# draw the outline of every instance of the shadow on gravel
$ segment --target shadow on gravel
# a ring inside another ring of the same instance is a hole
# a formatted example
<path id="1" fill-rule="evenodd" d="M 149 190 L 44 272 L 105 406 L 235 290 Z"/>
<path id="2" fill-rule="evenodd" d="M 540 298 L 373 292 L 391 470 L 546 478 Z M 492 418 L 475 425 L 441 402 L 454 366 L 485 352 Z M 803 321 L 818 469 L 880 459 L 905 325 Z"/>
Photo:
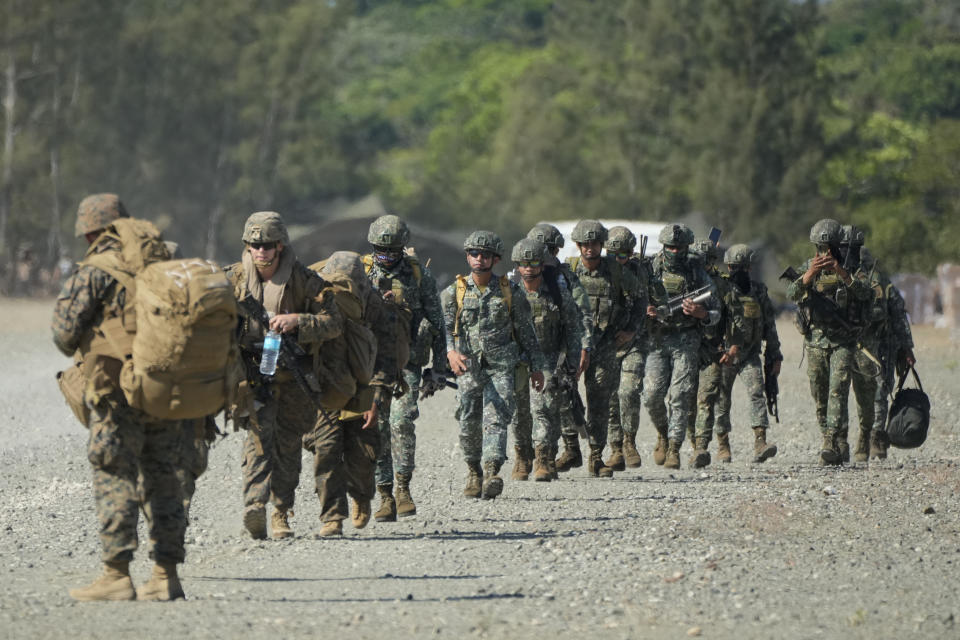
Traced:
<path id="1" fill-rule="evenodd" d="M 503 574 L 493 574 L 485 575 L 471 574 L 449 575 L 394 575 L 389 573 L 378 576 L 328 577 L 293 578 L 289 577 L 260 577 L 204 576 L 190 576 L 189 581 L 230 582 L 271 582 L 275 583 L 292 582 L 342 582 L 346 581 L 375 580 L 465 580 L 503 578 Z"/>
<path id="2" fill-rule="evenodd" d="M 528 597 L 523 594 L 512 593 L 494 594 L 480 594 L 460 596 L 449 596 L 429 598 L 413 598 L 412 594 L 405 597 L 391 598 L 327 598 L 305 599 L 286 598 L 270 599 L 264 600 L 264 602 L 284 603 L 392 603 L 401 602 L 424 603 L 436 603 L 509 599 L 522 599 Z"/>

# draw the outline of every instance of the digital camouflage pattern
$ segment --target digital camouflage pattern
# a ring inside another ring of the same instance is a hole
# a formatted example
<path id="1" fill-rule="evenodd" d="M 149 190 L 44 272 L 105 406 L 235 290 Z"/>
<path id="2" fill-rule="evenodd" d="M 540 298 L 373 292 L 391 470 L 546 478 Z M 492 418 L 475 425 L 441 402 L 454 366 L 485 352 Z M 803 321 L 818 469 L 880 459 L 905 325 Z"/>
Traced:
<path id="1" fill-rule="evenodd" d="M 608 441 L 613 444 L 621 444 L 624 439 L 624 433 L 635 437 L 639 425 L 646 357 L 646 325 L 644 320 L 640 325 L 644 333 L 638 333 L 631 342 L 618 349 L 617 354 L 620 370 L 619 386 L 616 393 L 611 397 L 608 427 Z M 648 280 L 647 265 L 642 256 L 635 254 L 623 265 L 635 274 L 639 282 L 645 285 Z M 619 236 L 625 236 L 625 246 L 631 251 L 637 239 L 629 240 L 634 235 L 624 227 L 613 227 L 606 246 L 607 251 L 611 251 L 611 242 Z M 645 315 L 645 308 L 637 312 Z M 617 230 L 624 229 L 626 234 Z"/>
<path id="2" fill-rule="evenodd" d="M 410 237 L 409 226 L 396 215 L 384 215 L 377 219 L 369 226 L 367 240 L 370 244 L 375 246 L 396 249 L 401 249 L 408 244 Z"/>
<path id="3" fill-rule="evenodd" d="M 502 257 L 504 250 L 504 246 L 500 237 L 496 234 L 490 231 L 479 230 L 475 231 L 468 235 L 463 244 L 464 250 L 485 250 L 490 251 L 497 256 Z"/>
<path id="4" fill-rule="evenodd" d="M 82 200 L 78 208 L 77 219 L 75 225 L 75 237 L 82 237 L 86 234 L 104 229 L 115 220 L 122 217 L 129 217 L 127 211 L 117 195 L 110 193 L 103 193 L 88 196 Z"/>
<path id="5" fill-rule="evenodd" d="M 546 223 L 539 223 L 528 232 L 527 237 L 538 240 L 544 243 L 549 249 L 562 248 L 565 243 L 564 237 L 556 226 Z"/>

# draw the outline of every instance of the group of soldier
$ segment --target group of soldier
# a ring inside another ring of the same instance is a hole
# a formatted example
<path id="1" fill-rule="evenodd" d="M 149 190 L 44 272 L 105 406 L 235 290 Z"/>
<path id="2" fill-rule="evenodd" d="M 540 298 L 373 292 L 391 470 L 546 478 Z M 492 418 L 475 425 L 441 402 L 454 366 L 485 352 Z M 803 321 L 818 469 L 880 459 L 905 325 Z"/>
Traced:
<path id="1" fill-rule="evenodd" d="M 255 539 L 267 538 L 267 507 L 272 537 L 289 538 L 303 447 L 313 452 L 316 489 L 321 505 L 321 536 L 340 536 L 348 516 L 356 528 L 417 514 L 412 491 L 419 400 L 447 386 L 456 386 L 460 444 L 467 469 L 465 497 L 491 499 L 503 493 L 508 431 L 515 441 L 512 479 L 548 482 L 585 462 L 588 476 L 603 477 L 642 464 L 636 441 L 642 403 L 657 434 L 653 462 L 676 470 L 685 437 L 694 443 L 688 465 L 700 469 L 712 461 L 708 448 L 716 428 L 719 461 L 731 462 L 731 388 L 739 376 L 747 390 L 754 462 L 764 462 L 778 451 L 768 440 L 770 397 L 782 361 L 773 305 L 764 285 L 751 277 L 755 253 L 745 244 L 732 245 L 722 254 L 715 240 L 697 241 L 684 224 L 667 224 L 658 235 L 663 248 L 650 259 L 627 227 L 606 228 L 595 220 L 581 220 L 570 234 L 579 254 L 563 263 L 557 257 L 566 240 L 554 225 L 538 224 L 511 249 L 512 276 L 497 276 L 492 269 L 507 255 L 502 241 L 493 231 L 470 232 L 463 244 L 468 270 L 441 292 L 428 267 L 410 249 L 410 229 L 395 215 L 380 216 L 369 228 L 370 254 L 338 252 L 308 268 L 295 254 L 280 214 L 258 211 L 245 221 L 241 261 L 224 268 L 237 301 L 251 301 L 262 316 L 242 304 L 236 338 L 245 367 L 237 396 L 248 399 L 228 408 L 233 424 L 246 429 L 242 460 L 244 529 Z M 208 448 L 218 428 L 211 417 L 182 421 L 158 420 L 128 405 L 119 385 L 119 360 L 95 347 L 103 326 L 131 309 L 124 284 L 93 264 L 92 255 L 119 251 L 100 235 L 126 212 L 115 194 L 96 194 L 80 203 L 76 231 L 91 247 L 57 298 L 53 324 L 54 340 L 60 351 L 89 363 L 83 400 L 90 409 L 88 446 L 105 568 L 98 580 L 70 593 L 77 600 L 175 599 L 184 596 L 175 567 L 184 559 L 183 538 L 196 478 L 205 470 Z M 860 231 L 823 219 L 810 232 L 818 252 L 790 282 L 787 295 L 799 305 L 811 388 L 823 441 L 820 464 L 835 465 L 848 459 L 846 406 L 851 379 L 861 416 L 856 460 L 886 456 L 882 430 L 894 359 L 913 365 L 909 327 L 899 294 L 864 248 Z M 346 388 L 351 332 L 358 324 L 372 335 L 376 345 L 372 378 Z M 140 508 L 147 518 L 155 564 L 151 580 L 135 591 L 129 574 Z M 293 343 L 297 350 L 267 377 L 256 372 L 268 330 Z M 581 378 L 586 388 L 585 411 L 578 389 Z M 581 453 L 580 436 L 587 438 L 589 453 Z"/>

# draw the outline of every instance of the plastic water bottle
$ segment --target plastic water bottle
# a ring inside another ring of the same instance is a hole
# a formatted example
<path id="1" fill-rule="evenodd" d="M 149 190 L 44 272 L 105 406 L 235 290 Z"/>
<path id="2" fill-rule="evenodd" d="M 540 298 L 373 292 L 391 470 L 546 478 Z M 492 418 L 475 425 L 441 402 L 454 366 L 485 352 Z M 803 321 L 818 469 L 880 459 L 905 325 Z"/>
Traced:
<path id="1" fill-rule="evenodd" d="M 281 337 L 279 333 L 273 330 L 269 330 L 264 338 L 261 361 L 259 370 L 262 375 L 274 375 L 276 371 L 276 367 L 281 343 Z"/>

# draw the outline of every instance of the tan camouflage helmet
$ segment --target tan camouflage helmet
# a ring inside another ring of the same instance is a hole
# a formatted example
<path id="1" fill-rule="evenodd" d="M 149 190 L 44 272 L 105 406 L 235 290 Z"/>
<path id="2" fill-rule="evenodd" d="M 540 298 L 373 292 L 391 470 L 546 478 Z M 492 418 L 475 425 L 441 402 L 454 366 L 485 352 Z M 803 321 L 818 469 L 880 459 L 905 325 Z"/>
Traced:
<path id="1" fill-rule="evenodd" d="M 754 257 L 754 253 L 747 244 L 734 244 L 728 248 L 724 255 L 724 263 L 731 266 L 746 267 L 750 267 Z"/>
<path id="2" fill-rule="evenodd" d="M 694 242 L 694 233 L 689 227 L 683 224 L 674 223 L 667 225 L 661 229 L 658 239 L 661 244 L 665 246 L 680 247 L 687 247 Z"/>
<path id="3" fill-rule="evenodd" d="M 583 243 L 597 241 L 602 243 L 606 241 L 608 236 L 608 231 L 604 225 L 596 220 L 585 219 L 587 220 L 580 220 L 575 226 L 571 233 L 571 239 L 577 243 Z"/>
<path id="4" fill-rule="evenodd" d="M 409 227 L 397 215 L 385 215 L 378 218 L 372 222 L 368 230 L 367 240 L 371 245 L 390 248 L 401 249 L 409 243 L 410 235 Z"/>
<path id="5" fill-rule="evenodd" d="M 511 257 L 512 261 L 517 262 L 543 261 L 546 253 L 546 245 L 541 241 L 531 238 L 523 238 L 515 244 L 512 250 Z"/>
<path id="6" fill-rule="evenodd" d="M 609 228 L 607 240 L 604 245 L 604 247 L 608 253 L 632 253 L 636 247 L 637 239 L 635 235 L 627 227 L 620 225 Z"/>
<path id="7" fill-rule="evenodd" d="M 336 275 L 346 276 L 356 285 L 359 292 L 364 295 L 369 289 L 370 282 L 366 275 L 365 269 L 360 254 L 350 251 L 336 251 L 323 261 L 319 274 L 331 280 Z"/>
<path id="8" fill-rule="evenodd" d="M 76 237 L 82 237 L 86 234 L 103 229 L 119 218 L 129 217 L 127 211 L 117 195 L 110 193 L 101 193 L 88 196 L 82 200 L 78 208 L 75 230 Z"/>
<path id="9" fill-rule="evenodd" d="M 563 235 L 557 227 L 548 223 L 538 223 L 528 232 L 527 237 L 533 239 L 538 240 L 545 244 L 549 249 L 562 248 L 565 242 Z"/>
<path id="10" fill-rule="evenodd" d="M 258 243 L 281 242 L 286 245 L 289 241 L 288 233 L 282 218 L 279 213 L 270 211 L 263 211 L 251 214 L 246 221 L 242 237 L 242 241 L 247 244 Z"/>

